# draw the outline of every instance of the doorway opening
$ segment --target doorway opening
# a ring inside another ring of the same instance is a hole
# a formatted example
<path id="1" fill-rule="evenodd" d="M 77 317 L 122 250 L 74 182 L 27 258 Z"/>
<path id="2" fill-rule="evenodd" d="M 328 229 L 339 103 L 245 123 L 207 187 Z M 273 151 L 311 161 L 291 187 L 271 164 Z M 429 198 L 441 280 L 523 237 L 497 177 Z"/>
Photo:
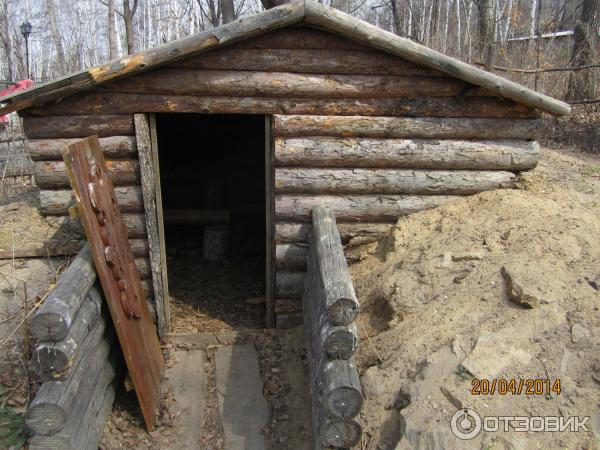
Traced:
<path id="1" fill-rule="evenodd" d="M 266 324 L 266 249 L 267 239 L 266 150 L 265 115 L 156 114 L 157 140 L 172 330 L 176 333 L 207 332 L 227 329 L 264 328 Z"/>

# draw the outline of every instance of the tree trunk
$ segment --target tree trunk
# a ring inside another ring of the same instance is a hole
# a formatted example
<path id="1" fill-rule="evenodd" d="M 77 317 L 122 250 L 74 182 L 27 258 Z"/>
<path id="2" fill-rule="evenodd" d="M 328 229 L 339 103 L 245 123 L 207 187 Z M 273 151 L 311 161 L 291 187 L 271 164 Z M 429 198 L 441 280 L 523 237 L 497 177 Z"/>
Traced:
<path id="1" fill-rule="evenodd" d="M 115 0 L 108 0 L 108 20 L 109 54 L 110 61 L 119 57 L 117 47 L 116 25 L 115 20 Z"/>
<path id="2" fill-rule="evenodd" d="M 578 67 L 593 64 L 596 53 L 596 49 L 598 44 L 597 31 L 600 25 L 600 0 L 584 0 L 582 7 L 581 16 L 574 29 L 574 41 L 571 60 L 571 66 Z M 592 99 L 596 97 L 595 81 L 593 76 L 594 72 L 590 70 L 579 70 L 571 73 L 569 80 L 567 95 L 567 99 L 571 100 Z"/>
<path id="3" fill-rule="evenodd" d="M 234 4 L 233 0 L 221 0 L 222 20 L 223 24 L 231 22 L 235 20 L 235 11 Z"/>
<path id="4" fill-rule="evenodd" d="M 478 22 L 479 38 L 480 42 L 482 59 L 487 69 L 489 70 L 493 67 L 495 59 L 495 32 L 496 24 L 495 20 L 496 2 L 498 0 L 477 0 L 478 12 Z"/>
<path id="5" fill-rule="evenodd" d="M 0 39 L 2 40 L 2 44 L 5 51 L 6 59 L 6 79 L 9 81 L 13 81 L 15 77 L 13 59 L 13 54 L 12 49 L 13 45 L 12 40 L 12 36 L 10 30 L 9 14 L 8 5 L 8 0 L 2 0 L 1 7 L 2 14 L 0 14 L 2 18 L 2 22 L 0 26 Z"/>
<path id="6" fill-rule="evenodd" d="M 57 56 L 55 76 L 64 74 L 68 71 L 66 65 L 66 59 L 61 35 L 58 26 L 56 11 L 54 0 L 46 0 L 47 12 L 53 40 L 56 48 Z"/>
<path id="7" fill-rule="evenodd" d="M 135 14 L 138 4 L 138 0 L 134 0 L 133 7 L 130 5 L 129 0 L 123 0 L 123 18 L 125 27 L 127 48 L 128 54 L 132 54 L 135 53 L 134 35 L 133 26 L 133 18 Z"/>

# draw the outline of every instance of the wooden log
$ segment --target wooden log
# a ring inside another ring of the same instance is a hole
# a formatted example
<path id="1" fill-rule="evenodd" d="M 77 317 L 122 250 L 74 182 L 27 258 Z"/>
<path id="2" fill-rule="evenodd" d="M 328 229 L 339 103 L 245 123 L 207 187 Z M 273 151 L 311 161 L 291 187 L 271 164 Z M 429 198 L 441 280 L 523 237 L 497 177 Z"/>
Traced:
<path id="1" fill-rule="evenodd" d="M 76 400 L 62 430 L 55 434 L 46 436 L 40 435 L 35 436 L 30 440 L 29 449 L 76 450 L 90 450 L 91 433 L 99 440 L 98 425 L 106 422 L 110 409 L 107 405 L 111 406 L 114 399 L 115 385 L 114 379 L 116 371 L 114 361 L 105 361 L 103 366 L 94 378 L 95 382 L 88 387 L 86 392 L 81 391 Z"/>
<path id="2" fill-rule="evenodd" d="M 133 121 L 133 117 L 129 115 L 82 115 L 78 116 L 48 116 L 43 118 L 35 117 L 23 117 L 23 127 L 25 135 L 30 139 L 71 138 L 80 138 L 92 135 L 97 135 L 100 137 L 130 135 L 134 135 Z"/>
<path id="3" fill-rule="evenodd" d="M 499 76 L 474 67 L 459 60 L 435 51 L 406 38 L 401 37 L 330 7 L 327 7 L 316 2 L 311 1 L 305 3 L 305 20 L 309 23 L 318 27 L 322 27 L 358 42 L 366 44 L 413 62 L 433 68 L 476 85 L 481 86 L 497 94 L 556 115 L 570 114 L 570 106 L 564 102 L 560 101 L 539 93 Z"/>
<path id="4" fill-rule="evenodd" d="M 28 151 L 30 156 L 33 161 L 41 161 L 58 160 L 62 161 L 61 150 L 78 139 L 30 139 L 28 142 Z M 135 146 L 135 138 L 132 136 L 112 136 L 108 137 L 100 138 L 100 143 L 104 154 L 107 159 L 125 158 L 129 159 L 137 157 L 137 152 Z M 68 108 L 65 113 L 72 113 L 78 109 Z M 87 114 L 92 114 L 95 112 L 91 110 Z M 79 98 L 79 96 L 73 98 Z"/>
<path id="5" fill-rule="evenodd" d="M 79 218 L 73 218 L 66 215 L 60 216 L 48 216 L 45 218 L 52 228 L 59 230 L 68 234 L 73 239 L 84 239 L 86 238 Z M 122 214 L 122 220 L 127 229 L 129 238 L 133 239 L 146 238 L 146 230 L 144 214 L 134 213 Z"/>
<path id="6" fill-rule="evenodd" d="M 147 257 L 149 253 L 148 239 L 129 239 L 129 244 L 132 250 L 134 257 Z"/>
<path id="7" fill-rule="evenodd" d="M 38 186 L 43 189 L 54 188 L 63 188 L 70 187 L 68 176 L 65 165 L 63 161 L 36 161 L 33 165 L 35 181 Z M 139 162 L 135 160 L 107 160 L 106 164 L 109 171 L 109 176 L 115 185 L 124 186 L 122 185 L 140 184 Z"/>
<path id="8" fill-rule="evenodd" d="M 99 88 L 111 92 L 180 95 L 197 95 L 259 97 L 284 97 L 367 98 L 391 98 L 452 97 L 462 94 L 469 85 L 457 79 L 439 77 L 417 77 L 382 75 L 293 74 L 295 73 L 212 70 L 194 70 L 163 68 L 132 78 L 124 78 Z M 475 89 L 467 95 L 481 95 L 485 93 Z"/>
<path id="9" fill-rule="evenodd" d="M 514 187 L 516 179 L 514 173 L 503 171 L 466 171 L 389 169 L 329 169 L 307 168 L 276 168 L 275 173 L 275 192 L 281 194 L 416 194 L 431 195 L 440 194 L 469 195 L 489 190 Z"/>
<path id="10" fill-rule="evenodd" d="M 301 316 L 302 309 L 302 305 L 299 299 L 276 299 L 274 303 L 274 310 L 275 314 L 279 315 L 284 314 L 295 314 L 300 313 Z"/>
<path id="11" fill-rule="evenodd" d="M 313 207 L 321 205 L 326 206 L 332 210 L 339 222 L 380 222 L 395 223 L 400 216 L 436 207 L 459 197 L 439 195 L 428 196 L 394 195 L 377 196 L 372 195 L 337 196 L 283 195 L 275 195 L 275 221 L 310 222 L 310 215 Z"/>
<path id="12" fill-rule="evenodd" d="M 159 113 L 268 114 L 301 114 L 378 116 L 433 117 L 514 118 L 535 118 L 539 116 L 538 112 L 515 102 L 496 97 L 465 97 L 458 99 L 454 97 L 404 98 L 334 99 L 326 98 L 227 97 L 178 95 L 157 95 L 101 92 L 92 91 L 67 98 L 57 103 L 27 110 L 28 114 L 38 116 L 71 114 L 73 110 L 83 114 L 127 114 L 143 111 Z"/>
<path id="13" fill-rule="evenodd" d="M 327 74 L 395 75 L 400 76 L 424 76 L 447 77 L 442 73 L 423 66 L 419 66 L 402 59 L 380 52 L 354 50 L 308 49 L 253 49 L 225 48 L 176 63 L 173 67 L 195 69 L 277 72 Z"/>
<path id="14" fill-rule="evenodd" d="M 115 379 L 106 389 L 102 402 L 95 415 L 91 419 L 91 425 L 88 429 L 87 438 L 82 448 L 85 450 L 95 450 L 99 448 L 101 439 L 109 416 L 111 412 L 117 389 L 117 382 Z"/>
<path id="15" fill-rule="evenodd" d="M 230 222 L 231 210 L 211 210 L 189 209 L 183 209 L 177 210 L 172 209 L 164 211 L 164 220 L 167 225 L 192 226 L 212 224 L 226 224 Z"/>
<path id="16" fill-rule="evenodd" d="M 275 316 L 275 327 L 278 329 L 285 330 L 293 328 L 298 326 L 302 324 L 302 314 L 298 314 L 294 313 L 290 314 L 286 313 L 282 313 Z"/>
<path id="17" fill-rule="evenodd" d="M 332 116 L 305 116 L 299 115 L 291 116 L 275 115 L 273 120 L 274 134 L 279 137 L 319 136 L 389 138 L 478 139 L 482 140 L 499 139 L 534 139 L 540 126 L 540 120 L 491 119 L 481 118 L 419 118 Z"/>
<path id="18" fill-rule="evenodd" d="M 73 191 L 65 189 L 58 189 L 54 190 L 42 189 L 40 192 L 40 208 L 43 215 L 67 215 L 70 207 L 75 206 L 75 201 Z M 121 186 L 115 188 L 115 193 L 118 205 L 122 212 L 143 212 L 143 207 L 142 192 L 140 186 Z"/>
<path id="19" fill-rule="evenodd" d="M 242 49 L 248 48 L 255 49 L 308 49 L 325 50 L 329 49 L 336 50 L 363 51 L 374 51 L 373 48 L 367 45 L 360 44 L 327 31 L 303 26 L 295 26 L 275 30 L 257 36 L 252 39 L 245 40 L 235 43 L 230 47 Z"/>
<path id="20" fill-rule="evenodd" d="M 293 299 L 302 297 L 304 286 L 304 272 L 291 272 L 277 271 L 275 275 L 275 297 L 280 298 L 289 298 Z"/>
<path id="21" fill-rule="evenodd" d="M 394 139 L 312 137 L 302 138 L 277 138 L 275 140 L 275 165 L 291 167 L 386 168 L 477 170 L 508 170 L 512 171 L 527 170 L 535 167 L 539 159 L 539 144 L 535 141 L 513 140 L 489 141 Z"/>
<path id="22" fill-rule="evenodd" d="M 60 276 L 55 287 L 46 299 L 40 308 L 29 320 L 28 329 L 30 334 L 40 342 L 49 341 L 59 341 L 65 338 L 81 305 L 96 279 L 96 274 L 89 247 L 86 245 L 69 266 Z"/>
<path id="23" fill-rule="evenodd" d="M 65 378 L 73 363 L 73 357 L 91 331 L 97 324 L 101 312 L 103 299 L 100 292 L 96 287 L 92 287 L 87 293 L 64 339 L 57 342 L 41 342 L 34 350 L 30 362 L 30 368 L 35 375 L 40 379 L 47 380 L 51 380 L 59 378 Z"/>
<path id="24" fill-rule="evenodd" d="M 151 268 L 149 259 L 146 257 L 141 257 L 139 258 L 135 258 L 134 262 L 139 273 L 140 278 L 144 280 L 147 279 L 151 278 Z"/>
<path id="25" fill-rule="evenodd" d="M 340 448 L 351 448 L 358 444 L 362 435 L 362 428 L 359 423 L 352 419 L 344 418 L 327 418 L 323 415 L 319 415 L 317 419 L 319 423 L 318 427 L 321 444 L 327 447 Z"/>
<path id="26" fill-rule="evenodd" d="M 94 380 L 94 375 L 101 371 L 108 358 L 114 336 L 112 333 L 103 337 L 95 348 L 86 348 L 81 358 L 73 362 L 73 368 L 69 377 L 64 381 L 49 381 L 42 384 L 27 409 L 26 418 L 26 424 L 33 433 L 44 435 L 51 435 L 63 429 L 68 418 L 81 391 L 87 393 L 90 389 L 90 385 Z M 87 341 L 88 347 L 90 341 Z"/>
<path id="27" fill-rule="evenodd" d="M 339 234 L 337 230 L 335 216 L 331 210 L 322 206 L 317 206 L 312 209 L 312 230 L 309 240 L 310 249 L 309 253 L 311 262 L 309 269 L 313 271 L 309 280 L 313 282 L 316 294 L 314 301 L 322 302 L 321 306 L 331 325 L 348 325 L 354 321 L 360 310 L 358 301 L 352 283 L 345 258 Z"/>
<path id="28" fill-rule="evenodd" d="M 321 387 L 323 394 L 325 411 L 331 417 L 353 418 L 359 413 L 362 408 L 364 401 L 357 369 L 353 360 L 347 360 L 337 359 L 323 362 L 322 372 Z"/>
<path id="29" fill-rule="evenodd" d="M 387 223 L 338 223 L 337 226 L 343 244 L 352 246 L 370 243 L 381 239 L 387 235 L 394 226 Z M 275 243 L 284 243 L 307 242 L 312 226 L 310 223 L 297 223 L 277 222 L 275 225 Z"/>
<path id="30" fill-rule="evenodd" d="M 275 258 L 275 265 L 277 270 L 298 270 L 305 271 L 308 253 L 308 248 L 306 243 L 290 243 L 288 244 L 280 244 L 276 245 Z"/>

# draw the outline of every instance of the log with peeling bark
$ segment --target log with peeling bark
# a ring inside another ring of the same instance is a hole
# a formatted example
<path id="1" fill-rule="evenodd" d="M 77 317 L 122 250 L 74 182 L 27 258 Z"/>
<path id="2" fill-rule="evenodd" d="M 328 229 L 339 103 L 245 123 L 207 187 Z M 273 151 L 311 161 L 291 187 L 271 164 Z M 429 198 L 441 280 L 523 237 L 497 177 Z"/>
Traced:
<path id="1" fill-rule="evenodd" d="M 68 418 L 81 391 L 88 392 L 93 381 L 93 375 L 101 370 L 109 356 L 114 335 L 110 333 L 102 338 L 96 347 L 89 348 L 90 341 L 86 341 L 88 345 L 82 355 L 83 357 L 75 361 L 69 377 L 63 381 L 48 381 L 42 384 L 27 409 L 26 418 L 26 424 L 33 433 L 44 435 L 51 435 L 63 429 Z"/>
<path id="2" fill-rule="evenodd" d="M 309 240 L 309 268 L 312 272 L 306 283 L 312 282 L 314 286 L 318 286 L 317 301 L 322 302 L 323 311 L 332 325 L 347 325 L 353 322 L 359 313 L 359 304 L 352 283 L 345 258 L 341 241 L 336 225 L 335 214 L 329 209 L 322 206 L 317 206 L 312 209 L 312 230 Z"/>
<path id="3" fill-rule="evenodd" d="M 408 168 L 413 169 L 491 170 L 519 171 L 531 169 L 536 166 L 540 156 L 539 145 L 536 141 L 515 140 L 480 141 L 472 140 L 396 139 L 314 137 L 304 138 L 275 138 L 274 156 L 276 166 L 289 167 L 383 168 L 390 169 Z"/>
<path id="4" fill-rule="evenodd" d="M 353 244 L 360 245 L 377 241 L 386 236 L 393 227 L 393 225 L 386 223 L 338 223 L 337 226 L 343 244 L 352 246 Z M 310 223 L 300 223 L 278 222 L 275 225 L 275 241 L 277 244 L 286 243 L 307 242 L 312 226 Z"/>
<path id="5" fill-rule="evenodd" d="M 239 71 L 163 68 L 131 78 L 121 79 L 98 89 L 112 92 L 180 95 L 245 96 L 287 97 L 358 98 L 404 98 L 437 97 L 453 97 L 464 92 L 468 85 L 457 79 L 442 77 L 375 75 L 305 74 L 274 72 Z M 484 93 L 474 88 L 471 95 L 480 95 Z"/>
<path id="6" fill-rule="evenodd" d="M 30 369 L 39 379 L 44 380 L 64 379 L 74 362 L 74 356 L 86 338 L 98 323 L 102 306 L 102 297 L 98 288 L 92 287 L 87 293 L 65 337 L 57 342 L 42 342 L 34 349 L 30 361 Z"/>
<path id="7" fill-rule="evenodd" d="M 334 116 L 275 115 L 273 123 L 275 135 L 280 137 L 319 136 L 426 139 L 478 139 L 482 140 L 499 139 L 534 139 L 539 131 L 540 120 L 493 119 L 485 118 L 416 118 L 382 117 Z"/>
<path id="8" fill-rule="evenodd" d="M 64 215 L 68 214 L 69 208 L 75 205 L 75 201 L 73 191 L 69 189 L 57 189 L 53 190 L 43 189 L 40 192 L 40 207 L 42 214 L 49 215 Z M 134 212 L 141 212 L 143 209 L 142 193 L 141 186 L 120 186 L 115 188 L 115 196 L 121 212 L 127 213 Z"/>
<path id="9" fill-rule="evenodd" d="M 275 192 L 279 194 L 411 194 L 434 195 L 438 194 L 461 195 L 469 195 L 489 190 L 513 187 L 516 179 L 513 173 L 505 171 L 425 170 L 393 169 L 350 169 L 292 168 L 276 168 L 275 173 Z"/>
<path id="10" fill-rule="evenodd" d="M 24 117 L 23 122 L 23 127 L 25 135 L 30 139 L 73 138 L 81 138 L 93 135 L 98 135 L 99 137 L 118 136 L 126 135 L 129 136 L 134 135 L 133 118 L 131 115 L 80 115 L 78 116 L 52 116 L 42 117 Z"/>
<path id="11" fill-rule="evenodd" d="M 93 285 L 96 278 L 96 274 L 89 247 L 86 245 L 69 266 L 61 275 L 57 283 L 40 308 L 29 320 L 28 329 L 30 334 L 40 342 L 53 341 L 59 341 L 65 338 L 86 296 Z"/>
<path id="12" fill-rule="evenodd" d="M 362 99 L 326 98 L 287 98 L 265 97 L 168 95 L 98 92 L 92 91 L 67 98 L 58 103 L 28 110 L 28 114 L 39 116 L 69 114 L 75 110 L 82 114 L 130 114 L 139 111 L 165 113 L 258 114 L 308 114 L 348 116 L 378 116 L 504 118 L 523 119 L 535 118 L 539 115 L 536 111 L 518 103 L 496 97 L 466 97 L 459 99 L 452 97 L 406 98 L 366 98 Z"/>
<path id="13" fill-rule="evenodd" d="M 33 450 L 49 449 L 58 450 L 91 450 L 97 448 L 100 435 L 97 430 L 100 424 L 105 424 L 114 399 L 116 383 L 115 379 L 116 369 L 114 360 L 106 360 L 96 374 L 88 374 L 95 381 L 89 384 L 86 390 L 81 389 L 66 420 L 63 428 L 54 435 L 36 435 L 29 441 L 29 448 Z"/>
<path id="14" fill-rule="evenodd" d="M 179 68 L 273 72 L 328 74 L 394 75 L 399 76 L 422 76 L 447 77 L 443 73 L 376 51 L 318 49 L 271 49 L 267 51 L 261 49 L 225 48 L 218 51 L 210 52 L 203 55 L 185 60 L 176 64 Z"/>
<path id="15" fill-rule="evenodd" d="M 460 197 L 443 195 L 424 196 L 408 195 L 354 195 L 350 196 L 316 195 L 282 195 L 275 195 L 275 221 L 302 222 L 310 222 L 310 216 L 312 208 L 321 205 L 328 207 L 333 211 L 338 221 L 343 222 L 370 222 L 395 223 L 400 216 L 433 208 Z"/>
<path id="16" fill-rule="evenodd" d="M 79 139 L 59 139 L 30 139 L 28 142 L 28 151 L 30 156 L 33 161 L 41 161 L 58 160 L 62 161 L 62 150 L 67 146 Z M 133 158 L 137 155 L 135 140 L 134 136 L 112 136 L 99 139 L 104 156 L 108 159 L 123 158 Z M 70 112 L 77 110 L 69 107 Z"/>
<path id="17" fill-rule="evenodd" d="M 82 226 L 79 218 L 73 218 L 67 215 L 62 215 L 58 216 L 48 216 L 44 219 L 50 224 L 52 228 L 58 229 L 69 234 L 74 239 L 86 239 L 85 233 Z M 124 213 L 121 216 L 128 233 L 128 237 L 132 239 L 147 239 L 144 213 Z"/>
<path id="18" fill-rule="evenodd" d="M 33 165 L 33 170 L 35 179 L 37 186 L 43 189 L 62 188 L 69 188 L 70 184 L 64 161 L 36 161 Z M 114 185 L 120 186 L 127 185 L 135 185 L 140 183 L 140 177 L 139 164 L 137 160 L 106 160 L 106 165 L 108 170 L 108 174 Z"/>

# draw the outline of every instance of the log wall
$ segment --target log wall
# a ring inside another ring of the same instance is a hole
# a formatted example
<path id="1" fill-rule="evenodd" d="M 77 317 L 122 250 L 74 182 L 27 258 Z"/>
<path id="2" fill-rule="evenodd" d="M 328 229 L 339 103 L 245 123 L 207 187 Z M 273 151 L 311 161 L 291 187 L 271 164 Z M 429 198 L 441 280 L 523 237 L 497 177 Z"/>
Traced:
<path id="1" fill-rule="evenodd" d="M 297 27 L 276 31 L 130 77 L 108 82 L 96 88 L 24 112 L 36 180 L 41 188 L 41 205 L 43 213 L 65 218 L 72 202 L 60 160 L 60 148 L 71 139 L 97 133 L 111 167 L 120 206 L 132 222 L 127 226 L 137 239 L 145 237 L 143 226 L 133 220 L 143 212 L 133 120 L 133 113 L 212 113 L 273 115 L 274 213 L 276 277 L 275 281 L 277 324 L 297 324 L 306 258 L 305 240 L 310 230 L 310 210 L 316 205 L 326 205 L 334 211 L 349 263 L 356 248 L 383 237 L 400 216 L 440 205 L 460 196 L 514 185 L 515 173 L 536 166 L 540 148 L 534 140 L 540 114 L 533 109 L 441 73 L 323 31 Z M 149 276 L 149 261 L 138 260 L 138 266 Z"/>

